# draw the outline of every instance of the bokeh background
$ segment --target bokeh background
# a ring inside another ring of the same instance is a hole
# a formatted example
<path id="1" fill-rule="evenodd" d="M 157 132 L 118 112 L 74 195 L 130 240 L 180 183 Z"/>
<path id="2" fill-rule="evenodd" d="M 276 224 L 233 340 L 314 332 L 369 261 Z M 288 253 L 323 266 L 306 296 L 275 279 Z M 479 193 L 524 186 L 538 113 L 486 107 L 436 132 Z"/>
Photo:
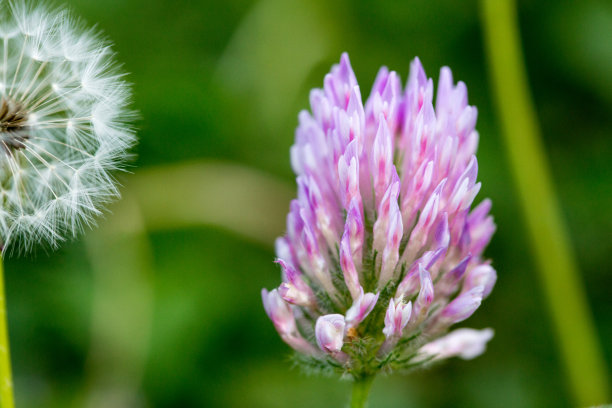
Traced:
<path id="1" fill-rule="evenodd" d="M 419 55 L 429 76 L 437 80 L 440 66 L 447 65 L 468 85 L 470 103 L 478 107 L 481 139 L 478 156 L 482 189 L 476 201 L 491 196 L 498 230 L 487 252 L 498 272 L 497 288 L 465 326 L 495 328 L 496 334 L 486 354 L 471 362 L 459 360 L 407 377 L 393 376 L 375 380 L 371 407 L 559 407 L 572 406 L 545 300 L 535 271 L 492 100 L 478 6 L 476 1 L 226 0 L 222 1 L 72 0 L 67 4 L 90 24 L 96 23 L 112 41 L 134 87 L 134 106 L 140 113 L 140 141 L 130 174 L 121 175 L 125 196 L 100 223 L 102 227 L 64 245 L 59 251 L 6 261 L 8 310 L 17 402 L 22 407 L 341 407 L 347 400 L 350 383 L 305 376 L 287 362 L 288 347 L 279 339 L 261 307 L 260 288 L 277 286 L 280 272 L 273 262 L 273 238 L 284 231 L 285 214 L 295 189 L 288 153 L 299 111 L 308 107 L 308 90 L 322 85 L 323 77 L 343 51 L 348 51 L 363 93 L 367 95 L 380 65 L 385 64 L 406 79 L 411 58 Z M 562 1 L 519 1 L 519 20 L 529 79 L 564 216 L 567 221 L 608 368 L 612 367 L 612 266 L 612 3 L 602 0 Z"/>

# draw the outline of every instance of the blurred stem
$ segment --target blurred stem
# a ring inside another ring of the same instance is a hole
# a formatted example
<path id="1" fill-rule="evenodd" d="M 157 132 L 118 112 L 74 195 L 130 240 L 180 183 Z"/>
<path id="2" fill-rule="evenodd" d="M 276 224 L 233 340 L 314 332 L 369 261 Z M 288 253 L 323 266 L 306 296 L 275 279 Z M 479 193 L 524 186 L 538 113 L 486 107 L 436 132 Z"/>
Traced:
<path id="1" fill-rule="evenodd" d="M 534 107 L 529 93 L 520 42 L 515 2 L 511 0 L 482 0 L 482 21 L 488 56 L 489 69 L 510 163 L 522 207 L 541 281 L 552 317 L 554 329 L 575 401 L 580 406 L 602 403 L 608 399 L 607 373 L 583 286 L 552 183 L 552 179 L 542 143 Z"/>
<path id="2" fill-rule="evenodd" d="M 13 386 L 11 370 L 10 353 L 8 333 L 7 313 L 6 306 L 4 284 L 4 270 L 2 257 L 0 252 L 0 408 L 14 408 Z"/>
<path id="3" fill-rule="evenodd" d="M 373 375 L 369 376 L 363 377 L 355 380 L 353 385 L 351 403 L 350 408 L 364 408 L 368 406 L 367 402 L 372 384 L 374 379 Z"/>
<path id="4" fill-rule="evenodd" d="M 122 211 L 117 212 L 86 237 L 86 248 L 93 269 L 94 285 L 91 342 L 87 364 L 87 385 L 85 399 L 78 405 L 93 408 L 111 407 L 120 408 L 139 406 L 143 378 L 148 355 L 154 299 L 153 253 L 138 205 L 133 196 L 126 190 L 121 205 Z"/>

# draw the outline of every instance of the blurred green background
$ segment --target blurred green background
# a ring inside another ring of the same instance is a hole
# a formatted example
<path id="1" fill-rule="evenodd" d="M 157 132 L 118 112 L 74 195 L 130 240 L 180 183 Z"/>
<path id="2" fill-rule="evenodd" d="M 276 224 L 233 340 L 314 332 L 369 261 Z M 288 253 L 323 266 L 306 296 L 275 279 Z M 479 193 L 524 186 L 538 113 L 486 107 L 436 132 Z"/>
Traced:
<path id="1" fill-rule="evenodd" d="M 495 328 L 496 334 L 486 354 L 471 362 L 456 360 L 413 376 L 377 378 L 372 391 L 371 407 L 572 407 L 546 306 L 531 257 L 492 102 L 477 2 L 473 1 L 380 1 L 234 0 L 217 1 L 73 0 L 67 4 L 90 24 L 96 23 L 112 41 L 134 87 L 134 105 L 141 115 L 137 157 L 129 175 L 121 175 L 125 196 L 100 223 L 101 228 L 65 245 L 57 252 L 6 261 L 7 298 L 17 403 L 22 407 L 339 407 L 346 403 L 350 383 L 305 376 L 287 362 L 288 347 L 280 340 L 261 307 L 260 288 L 279 284 L 279 270 L 273 263 L 273 237 L 282 234 L 288 202 L 295 190 L 288 154 L 300 109 L 308 108 L 308 90 L 322 85 L 323 77 L 343 51 L 348 51 L 365 99 L 380 65 L 385 64 L 406 79 L 410 60 L 418 54 L 429 76 L 437 80 L 440 66 L 450 65 L 456 78 L 467 83 L 471 103 L 479 108 L 479 177 L 483 187 L 476 201 L 491 196 L 498 230 L 487 252 L 498 272 L 498 283 L 492 295 L 465 326 Z M 608 368 L 612 367 L 612 263 L 612 3 L 603 0 L 557 1 L 519 2 L 520 26 L 528 73 L 559 197 L 570 230 Z"/>

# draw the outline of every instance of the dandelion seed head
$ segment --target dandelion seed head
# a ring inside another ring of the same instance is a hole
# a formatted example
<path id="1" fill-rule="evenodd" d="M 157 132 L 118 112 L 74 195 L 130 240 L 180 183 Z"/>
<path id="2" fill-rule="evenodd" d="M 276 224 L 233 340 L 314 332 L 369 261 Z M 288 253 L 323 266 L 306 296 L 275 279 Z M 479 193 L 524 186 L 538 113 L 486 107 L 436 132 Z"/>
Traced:
<path id="1" fill-rule="evenodd" d="M 123 79 L 111 48 L 95 29 L 86 27 L 83 22 L 64 9 L 54 9 L 20 0 L 0 2 L 0 243 L 5 251 L 25 251 L 42 242 L 54 247 L 66 238 L 74 236 L 86 226 L 93 224 L 103 205 L 119 195 L 111 171 L 121 169 L 135 140 L 134 131 L 130 124 L 135 114 L 130 108 L 130 87 Z"/>

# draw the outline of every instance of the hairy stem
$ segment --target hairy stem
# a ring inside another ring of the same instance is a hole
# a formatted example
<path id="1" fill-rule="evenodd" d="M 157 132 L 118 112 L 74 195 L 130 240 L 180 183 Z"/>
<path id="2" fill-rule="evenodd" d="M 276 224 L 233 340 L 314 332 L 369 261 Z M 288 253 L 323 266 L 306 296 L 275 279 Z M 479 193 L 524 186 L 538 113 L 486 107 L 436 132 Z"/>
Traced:
<path id="1" fill-rule="evenodd" d="M 374 375 L 357 378 L 354 382 L 352 392 L 351 403 L 350 408 L 364 408 L 368 406 L 367 402 L 374 377 Z"/>
<path id="2" fill-rule="evenodd" d="M 2 257 L 0 252 L 0 408 L 14 408 L 13 388 L 11 368 L 7 318 L 4 285 L 4 270 Z"/>
<path id="3" fill-rule="evenodd" d="M 520 41 L 515 0 L 481 0 L 482 22 L 488 57 L 489 69 L 507 152 L 531 242 L 531 246 L 552 320 L 571 391 L 578 406 L 589 406 L 603 403 L 609 396 L 607 372 L 582 282 L 555 192 L 541 137 L 534 106 L 529 92 Z"/>

